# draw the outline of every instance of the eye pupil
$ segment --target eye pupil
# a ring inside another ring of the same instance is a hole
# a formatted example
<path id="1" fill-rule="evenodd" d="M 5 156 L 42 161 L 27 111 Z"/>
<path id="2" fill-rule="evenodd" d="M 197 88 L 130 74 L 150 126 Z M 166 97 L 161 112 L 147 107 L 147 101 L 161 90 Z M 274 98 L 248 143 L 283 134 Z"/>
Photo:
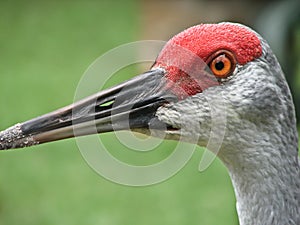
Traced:
<path id="1" fill-rule="evenodd" d="M 222 71 L 220 70 L 224 69 L 224 63 L 221 61 L 217 62 L 216 61 L 215 67 L 218 71 Z"/>

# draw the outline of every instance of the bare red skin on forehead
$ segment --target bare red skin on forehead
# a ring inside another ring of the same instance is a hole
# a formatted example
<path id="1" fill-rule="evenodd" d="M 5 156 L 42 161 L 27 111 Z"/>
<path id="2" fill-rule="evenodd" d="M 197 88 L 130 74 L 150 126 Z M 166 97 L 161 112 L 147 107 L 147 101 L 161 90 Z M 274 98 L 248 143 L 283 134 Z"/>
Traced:
<path id="1" fill-rule="evenodd" d="M 243 65 L 261 56 L 262 54 L 262 49 L 260 41 L 256 34 L 248 28 L 237 24 L 229 23 L 222 23 L 218 24 L 201 24 L 187 29 L 170 39 L 160 53 L 153 67 L 162 67 L 167 71 L 166 78 L 170 81 L 176 84 L 179 88 L 176 88 L 172 91 L 181 99 L 182 99 L 200 92 L 209 87 L 217 85 L 219 84 L 214 80 L 202 82 L 198 71 L 191 76 L 186 71 L 192 71 L 196 63 L 195 61 L 196 55 L 205 62 L 213 53 L 219 50 L 227 50 L 231 52 L 235 55 L 238 64 Z M 189 57 L 186 53 L 183 53 L 179 50 L 174 50 L 174 46 L 190 51 L 193 56 Z M 195 78 L 194 74 L 198 74 Z"/>

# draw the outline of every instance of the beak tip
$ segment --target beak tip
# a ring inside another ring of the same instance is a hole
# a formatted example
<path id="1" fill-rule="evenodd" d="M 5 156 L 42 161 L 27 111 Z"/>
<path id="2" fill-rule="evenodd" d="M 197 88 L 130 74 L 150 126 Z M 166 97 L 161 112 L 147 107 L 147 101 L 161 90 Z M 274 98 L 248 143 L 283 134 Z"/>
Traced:
<path id="1" fill-rule="evenodd" d="M 23 132 L 21 128 L 23 126 L 19 123 L 5 130 L 0 132 L 0 150 L 4 150 L 16 148 L 20 148 L 27 147 L 38 144 L 39 143 L 35 141 L 32 136 L 30 136 L 26 137 Z"/>

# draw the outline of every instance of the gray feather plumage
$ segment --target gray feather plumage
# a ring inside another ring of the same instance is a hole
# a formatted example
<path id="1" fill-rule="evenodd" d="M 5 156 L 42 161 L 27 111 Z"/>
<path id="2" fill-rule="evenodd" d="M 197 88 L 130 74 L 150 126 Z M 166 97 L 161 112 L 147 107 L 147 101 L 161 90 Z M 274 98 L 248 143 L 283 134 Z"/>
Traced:
<path id="1" fill-rule="evenodd" d="M 228 169 L 234 186 L 237 200 L 237 209 L 241 225 L 300 225 L 300 169 L 298 155 L 298 135 L 296 125 L 295 112 L 290 91 L 280 66 L 266 41 L 261 38 L 263 53 L 261 57 L 243 66 L 238 66 L 232 77 L 219 86 L 212 87 L 200 93 L 177 103 L 161 107 L 156 114 L 160 120 L 175 127 L 180 127 L 181 131 L 169 131 L 167 138 L 172 139 L 179 139 L 179 133 L 184 136 L 185 141 L 196 143 L 202 146 L 206 146 L 211 134 L 212 118 L 212 108 L 222 114 L 226 113 L 226 132 L 218 155 Z M 222 96 L 222 102 L 210 106 L 210 99 L 215 99 Z"/>

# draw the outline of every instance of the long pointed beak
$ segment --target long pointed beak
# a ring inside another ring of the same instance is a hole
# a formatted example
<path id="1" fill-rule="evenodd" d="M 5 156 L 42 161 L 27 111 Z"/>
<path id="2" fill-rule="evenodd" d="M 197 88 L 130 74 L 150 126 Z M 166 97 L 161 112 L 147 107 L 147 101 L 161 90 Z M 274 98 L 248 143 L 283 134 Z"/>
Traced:
<path id="1" fill-rule="evenodd" d="M 100 92 L 87 98 L 68 106 L 55 111 L 11 127 L 4 131 L 0 132 L 0 150 L 25 147 L 38 144 L 79 136 L 112 131 L 134 129 L 149 129 L 150 125 L 152 129 L 161 129 L 166 126 L 156 118 L 155 114 L 157 109 L 161 106 L 169 102 L 177 102 L 176 96 L 166 89 L 164 71 L 160 69 L 155 69 L 137 76 L 130 80 L 116 86 Z"/>

